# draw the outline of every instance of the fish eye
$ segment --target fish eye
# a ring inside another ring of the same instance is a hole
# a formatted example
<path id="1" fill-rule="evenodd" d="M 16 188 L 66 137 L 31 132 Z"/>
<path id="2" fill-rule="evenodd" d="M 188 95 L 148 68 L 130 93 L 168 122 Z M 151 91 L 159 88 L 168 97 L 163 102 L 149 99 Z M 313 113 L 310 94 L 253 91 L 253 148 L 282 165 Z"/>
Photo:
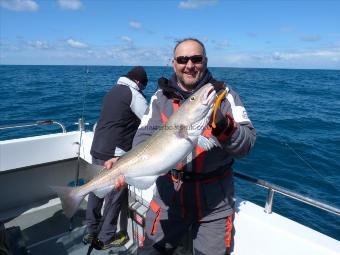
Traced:
<path id="1" fill-rule="evenodd" d="M 191 96 L 190 99 L 190 101 L 194 101 L 196 99 L 195 96 Z"/>

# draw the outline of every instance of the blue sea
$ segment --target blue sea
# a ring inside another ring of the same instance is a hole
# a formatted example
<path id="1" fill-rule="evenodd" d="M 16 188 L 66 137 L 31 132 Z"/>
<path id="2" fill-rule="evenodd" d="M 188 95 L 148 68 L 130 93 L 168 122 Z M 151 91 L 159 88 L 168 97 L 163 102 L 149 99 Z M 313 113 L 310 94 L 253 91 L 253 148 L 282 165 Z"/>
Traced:
<path id="1" fill-rule="evenodd" d="M 340 208 L 340 71 L 334 70 L 253 69 L 239 68 L 209 68 L 216 79 L 225 81 L 238 92 L 257 131 L 257 142 L 249 156 L 236 162 L 235 169 L 241 172 L 264 180 Z M 68 131 L 77 130 L 77 119 L 83 116 L 89 124 L 86 128 L 91 129 L 98 118 L 103 97 L 121 75 L 126 73 L 131 67 L 88 66 L 9 66 L 0 65 L 0 126 L 48 120 L 53 120 L 63 123 Z M 328 235 L 340 240 L 340 218 L 323 211 L 295 201 L 276 193 L 274 200 L 274 211 Z M 236 191 L 238 196 L 263 206 L 267 191 L 244 181 L 236 180 Z M 51 133 L 61 132 L 56 126 L 49 127 L 45 126 L 19 129 L 0 130 L 0 140 Z M 146 67 L 149 78 L 149 85 L 145 92 L 148 101 L 157 88 L 157 79 L 161 76 L 169 77 L 172 71 L 171 67 Z"/>

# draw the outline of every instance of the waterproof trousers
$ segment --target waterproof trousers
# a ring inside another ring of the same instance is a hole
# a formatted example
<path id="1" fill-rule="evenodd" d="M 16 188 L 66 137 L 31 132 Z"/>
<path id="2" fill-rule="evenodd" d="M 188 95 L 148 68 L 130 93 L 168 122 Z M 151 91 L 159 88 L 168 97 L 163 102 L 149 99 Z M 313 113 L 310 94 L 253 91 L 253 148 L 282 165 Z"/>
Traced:
<path id="1" fill-rule="evenodd" d="M 231 200 L 228 201 L 227 190 L 232 181 L 229 175 L 221 179 L 207 184 L 194 182 L 190 183 L 175 183 L 165 176 L 160 176 L 156 182 L 156 190 L 146 215 L 145 239 L 143 247 L 139 247 L 138 255 L 163 254 L 173 254 L 184 236 L 190 232 L 193 254 L 216 255 L 221 255 L 230 254 L 233 248 L 234 225 L 233 227 L 234 213 L 231 207 Z M 198 212 L 202 209 L 202 215 Z"/>
<path id="2" fill-rule="evenodd" d="M 121 230 L 126 232 L 127 226 L 127 217 L 128 195 L 128 190 L 126 186 L 118 191 L 113 190 L 104 197 L 106 198 L 99 198 L 91 192 L 89 195 L 86 214 L 87 225 L 87 229 L 88 233 L 92 234 L 98 237 L 99 240 L 106 244 L 110 242 L 114 236 L 117 230 L 117 224 L 119 215 L 121 211 L 120 226 Z M 93 164 L 104 165 L 105 161 L 96 158 L 92 158 Z M 103 214 L 101 212 L 104 201 L 105 203 Z"/>

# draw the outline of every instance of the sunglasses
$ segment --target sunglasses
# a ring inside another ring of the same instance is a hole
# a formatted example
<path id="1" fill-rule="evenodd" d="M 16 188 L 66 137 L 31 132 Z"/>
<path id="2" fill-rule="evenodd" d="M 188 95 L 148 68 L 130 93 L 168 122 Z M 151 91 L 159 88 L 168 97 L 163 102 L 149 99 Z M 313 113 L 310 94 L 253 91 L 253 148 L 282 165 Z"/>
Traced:
<path id="1" fill-rule="evenodd" d="M 176 62 L 179 64 L 187 64 L 190 59 L 193 64 L 198 64 L 202 63 L 204 57 L 201 55 L 195 55 L 191 56 L 179 56 L 175 58 Z"/>

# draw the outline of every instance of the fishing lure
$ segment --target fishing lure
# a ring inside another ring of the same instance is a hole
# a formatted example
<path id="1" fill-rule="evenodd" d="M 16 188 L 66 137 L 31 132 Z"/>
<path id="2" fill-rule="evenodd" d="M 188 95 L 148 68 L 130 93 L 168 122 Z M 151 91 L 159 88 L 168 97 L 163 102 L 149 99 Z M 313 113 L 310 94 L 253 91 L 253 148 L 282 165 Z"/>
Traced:
<path id="1" fill-rule="evenodd" d="M 212 125 L 211 123 L 212 127 L 212 128 L 216 128 L 216 118 L 217 110 L 219 107 L 221 103 L 221 102 L 225 96 L 226 96 L 229 91 L 229 90 L 227 87 L 218 97 L 215 102 L 214 107 L 213 114 Z"/>

